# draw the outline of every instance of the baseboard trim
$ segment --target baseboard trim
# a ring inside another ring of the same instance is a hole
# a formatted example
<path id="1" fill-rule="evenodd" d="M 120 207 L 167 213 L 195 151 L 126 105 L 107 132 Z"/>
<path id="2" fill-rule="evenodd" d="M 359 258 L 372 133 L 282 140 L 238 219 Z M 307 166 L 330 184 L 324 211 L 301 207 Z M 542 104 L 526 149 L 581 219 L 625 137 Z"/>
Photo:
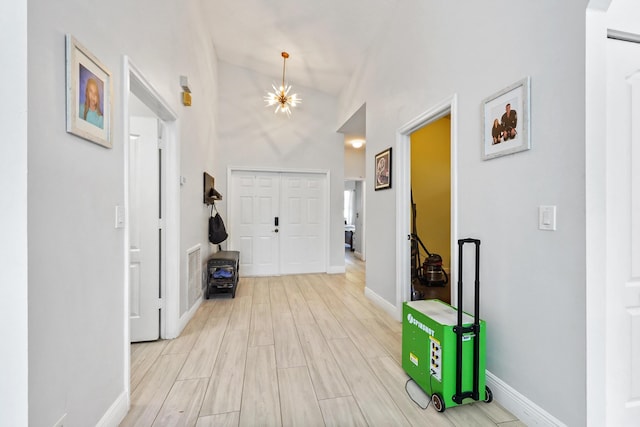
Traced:
<path id="1" fill-rule="evenodd" d="M 380 296 L 369 288 L 365 287 L 364 291 L 364 295 L 374 302 L 377 305 L 385 311 L 396 320 L 401 321 L 400 316 L 395 306 Z"/>
<path id="2" fill-rule="evenodd" d="M 327 270 L 327 274 L 342 274 L 346 272 L 346 268 L 343 264 L 342 266 L 329 266 Z"/>
<path id="3" fill-rule="evenodd" d="M 176 336 L 170 338 L 175 338 L 179 336 L 184 329 L 188 323 L 193 317 L 203 301 L 203 296 L 200 296 L 195 302 L 191 308 L 191 309 L 186 312 L 179 320 L 178 325 L 179 329 Z M 206 288 L 203 292 L 206 292 Z"/>
<path id="4" fill-rule="evenodd" d="M 128 397 L 125 390 L 114 402 L 111 406 L 105 413 L 96 425 L 96 427 L 109 427 L 118 426 L 126 416 L 128 412 L 129 406 Z"/>
<path id="5" fill-rule="evenodd" d="M 528 426 L 566 427 L 566 425 L 514 389 L 489 371 L 487 369 L 486 374 L 486 381 L 493 394 L 495 400 L 499 402 L 502 406 L 518 418 L 522 422 Z"/>
<path id="6" fill-rule="evenodd" d="M 354 254 L 354 256 L 362 261 L 365 261 L 363 254 L 357 251 L 355 251 Z"/>

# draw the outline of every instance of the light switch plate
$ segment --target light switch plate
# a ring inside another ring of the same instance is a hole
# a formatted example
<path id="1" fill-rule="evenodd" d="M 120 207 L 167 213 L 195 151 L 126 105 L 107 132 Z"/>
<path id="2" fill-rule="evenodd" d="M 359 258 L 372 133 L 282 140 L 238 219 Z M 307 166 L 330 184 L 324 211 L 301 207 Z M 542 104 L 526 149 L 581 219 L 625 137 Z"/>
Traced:
<path id="1" fill-rule="evenodd" d="M 556 206 L 539 206 L 539 220 L 538 227 L 540 230 L 555 231 L 557 226 L 556 221 Z"/>
<path id="2" fill-rule="evenodd" d="M 124 207 L 120 205 L 116 205 L 115 210 L 115 228 L 117 229 L 124 228 L 125 217 L 124 214 Z"/>

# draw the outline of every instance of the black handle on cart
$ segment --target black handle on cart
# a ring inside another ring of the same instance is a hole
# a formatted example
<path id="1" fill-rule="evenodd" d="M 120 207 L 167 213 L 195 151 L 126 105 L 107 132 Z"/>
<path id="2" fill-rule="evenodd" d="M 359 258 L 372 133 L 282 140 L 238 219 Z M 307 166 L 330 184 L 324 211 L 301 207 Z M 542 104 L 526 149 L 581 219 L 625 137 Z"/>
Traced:
<path id="1" fill-rule="evenodd" d="M 458 302 L 457 313 L 458 315 L 457 324 L 453 329 L 457 336 L 456 361 L 456 393 L 451 400 L 461 405 L 463 399 L 470 397 L 477 401 L 479 398 L 479 358 L 480 342 L 479 338 L 480 332 L 479 301 L 479 271 L 480 239 L 467 238 L 458 240 L 459 251 L 458 262 Z M 468 327 L 463 327 L 463 247 L 465 243 L 473 243 L 475 246 L 475 257 L 474 310 L 474 323 Z M 463 335 L 472 331 L 475 335 L 474 339 L 473 358 L 473 390 L 469 392 L 462 392 L 462 351 Z"/>

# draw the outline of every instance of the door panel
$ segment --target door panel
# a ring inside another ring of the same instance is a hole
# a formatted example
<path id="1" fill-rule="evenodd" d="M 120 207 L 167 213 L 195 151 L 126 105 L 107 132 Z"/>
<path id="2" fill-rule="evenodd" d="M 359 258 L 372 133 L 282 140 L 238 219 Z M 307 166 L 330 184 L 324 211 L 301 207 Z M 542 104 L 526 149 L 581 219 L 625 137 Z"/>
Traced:
<path id="1" fill-rule="evenodd" d="M 640 417 L 640 261 L 639 256 L 640 238 L 638 229 L 640 222 L 640 44 L 613 40 L 608 40 L 607 133 L 607 257 L 607 309 L 606 326 L 607 388 L 607 425 L 636 425 Z"/>
<path id="2" fill-rule="evenodd" d="M 155 340 L 159 338 L 159 294 L 160 282 L 159 267 L 160 263 L 159 256 L 160 241 L 159 230 L 159 191 L 158 123 L 156 118 L 130 117 L 130 132 L 138 137 L 130 139 L 129 162 L 129 236 L 130 246 L 129 250 L 130 262 L 129 268 L 130 294 L 130 337 L 132 342 Z"/>
<path id="3" fill-rule="evenodd" d="M 251 172 L 232 173 L 231 182 L 232 193 L 234 198 L 230 204 L 230 216 L 233 229 L 230 235 L 232 248 L 239 248 L 241 253 L 240 262 L 240 268 L 243 273 L 250 276 L 278 274 L 279 255 L 277 233 L 275 232 L 274 219 L 278 215 L 279 197 L 279 177 L 271 174 Z"/>
<path id="4" fill-rule="evenodd" d="M 231 247 L 241 250 L 241 270 L 247 275 L 269 275 L 326 272 L 326 266 L 326 175 L 308 173 L 258 172 L 234 171 L 231 176 L 232 190 L 230 207 L 231 229 Z M 279 217 L 279 226 L 275 225 L 275 217 Z"/>
<path id="5" fill-rule="evenodd" d="M 282 174 L 282 189 L 283 207 L 281 228 L 282 250 L 281 270 L 282 274 L 293 274 L 325 272 L 326 268 L 325 258 L 326 250 L 326 232 L 324 219 L 326 215 L 324 207 L 326 176 L 321 174 Z"/>

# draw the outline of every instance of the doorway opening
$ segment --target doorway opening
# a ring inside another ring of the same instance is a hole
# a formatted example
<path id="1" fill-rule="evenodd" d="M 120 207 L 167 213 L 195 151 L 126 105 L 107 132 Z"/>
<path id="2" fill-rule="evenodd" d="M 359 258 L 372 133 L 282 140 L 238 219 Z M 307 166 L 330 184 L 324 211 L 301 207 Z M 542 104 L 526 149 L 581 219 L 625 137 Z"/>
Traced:
<path id="1" fill-rule="evenodd" d="M 398 319 L 402 317 L 402 303 L 411 300 L 411 263 L 412 203 L 411 199 L 412 177 L 412 134 L 423 128 L 448 116 L 450 133 L 449 150 L 450 161 L 449 165 L 449 224 L 448 235 L 449 245 L 447 254 L 439 254 L 447 257 L 450 265 L 457 265 L 457 251 L 450 251 L 456 246 L 457 230 L 457 96 L 454 95 L 413 119 L 398 130 L 396 134 L 396 145 L 397 149 L 396 160 L 397 170 L 396 227 L 396 310 Z M 451 301 L 456 301 L 456 288 L 450 286 L 449 297 Z M 449 271 L 449 283 L 455 283 L 455 271 Z M 429 206 L 424 206 L 421 211 L 424 217 Z"/>
<path id="2" fill-rule="evenodd" d="M 131 332 L 130 328 L 131 282 L 129 271 L 131 262 L 130 249 L 131 244 L 130 233 L 130 178 L 129 174 L 131 142 L 130 118 L 139 114 L 135 111 L 136 105 L 145 106 L 160 124 L 157 128 L 162 130 L 162 156 L 156 159 L 159 168 L 158 189 L 159 200 L 157 209 L 162 212 L 162 218 L 158 220 L 158 227 L 162 232 L 157 255 L 159 265 L 160 291 L 151 297 L 160 308 L 159 331 L 160 338 L 172 338 L 178 335 L 180 325 L 179 320 L 179 209 L 180 205 L 177 127 L 177 116 L 127 56 L 123 56 L 122 115 L 123 130 L 122 139 L 124 146 L 124 202 L 126 218 L 124 228 L 124 290 L 123 294 L 124 316 L 124 390 L 130 395 L 130 352 Z"/>
<path id="3" fill-rule="evenodd" d="M 411 152 L 411 171 L 412 237 L 413 241 L 411 267 L 412 299 L 438 299 L 449 304 L 451 284 L 449 280 L 451 262 L 451 160 L 451 115 L 446 115 L 414 131 L 410 136 Z"/>
<path id="4" fill-rule="evenodd" d="M 364 104 L 337 130 L 344 135 L 344 206 L 345 263 L 351 262 L 350 258 L 355 257 L 362 261 L 366 261 L 366 229 L 365 225 L 366 203 L 366 104 Z"/>
<path id="5" fill-rule="evenodd" d="M 365 235 L 364 231 L 365 219 L 364 211 L 366 182 L 362 179 L 347 179 L 346 177 L 344 187 L 344 206 L 343 210 L 344 222 L 344 232 L 345 262 L 353 257 L 365 262 Z"/>

